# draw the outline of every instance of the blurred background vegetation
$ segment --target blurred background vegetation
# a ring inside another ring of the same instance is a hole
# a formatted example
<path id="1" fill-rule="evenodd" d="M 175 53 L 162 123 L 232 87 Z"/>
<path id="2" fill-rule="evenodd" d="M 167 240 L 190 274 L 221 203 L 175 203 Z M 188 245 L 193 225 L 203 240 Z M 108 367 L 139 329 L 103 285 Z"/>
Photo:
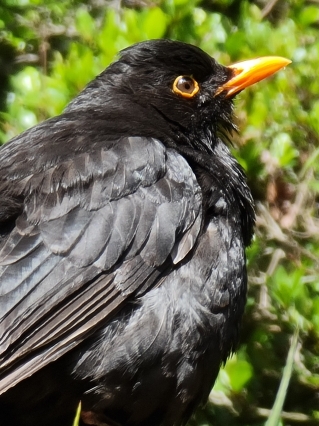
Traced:
<path id="1" fill-rule="evenodd" d="M 279 55 L 292 59 L 293 64 L 270 80 L 258 84 L 239 95 L 236 101 L 237 122 L 241 135 L 234 135 L 236 146 L 234 153 L 246 170 L 256 203 L 258 217 L 254 244 L 248 249 L 249 292 L 239 351 L 222 370 L 206 407 L 198 412 L 190 424 L 196 426 L 319 425 L 319 222 L 318 213 L 319 189 L 319 0 L 313 0 L 163 0 L 127 0 L 122 2 L 102 0 L 79 1 L 75 0 L 0 0 L 0 139 L 2 143 L 29 127 L 62 111 L 65 106 L 87 83 L 113 60 L 119 50 L 138 41 L 162 37 L 180 40 L 198 45 L 224 65 L 263 55 Z"/>

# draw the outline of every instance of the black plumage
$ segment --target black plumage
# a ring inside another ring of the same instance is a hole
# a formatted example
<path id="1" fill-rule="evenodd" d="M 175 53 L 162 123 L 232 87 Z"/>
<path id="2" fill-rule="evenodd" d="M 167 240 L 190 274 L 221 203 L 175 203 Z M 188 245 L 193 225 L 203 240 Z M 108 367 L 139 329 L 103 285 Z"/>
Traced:
<path id="1" fill-rule="evenodd" d="M 0 288 L 1 296 L 0 331 L 0 421 L 2 426 L 71 426 L 78 402 L 82 400 L 82 422 L 95 425 L 168 426 L 185 424 L 197 405 L 206 400 L 221 365 L 235 348 L 246 295 L 245 247 L 251 242 L 254 220 L 253 202 L 243 171 L 224 143 L 221 135 L 232 130 L 232 96 L 219 89 L 233 77 L 233 69 L 222 66 L 198 48 L 178 42 L 156 40 L 138 44 L 123 51 L 119 59 L 93 81 L 69 104 L 64 113 L 23 133 L 0 149 Z M 195 80 L 198 84 L 198 93 L 187 97 L 171 89 L 177 76 L 188 76 L 190 83 L 177 82 L 186 92 Z"/>

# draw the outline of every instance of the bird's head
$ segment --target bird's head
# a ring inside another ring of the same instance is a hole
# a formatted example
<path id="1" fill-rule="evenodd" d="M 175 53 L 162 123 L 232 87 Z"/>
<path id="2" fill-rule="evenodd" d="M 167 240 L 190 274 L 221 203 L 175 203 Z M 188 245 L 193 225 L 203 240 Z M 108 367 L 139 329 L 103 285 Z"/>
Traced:
<path id="1" fill-rule="evenodd" d="M 291 62 L 287 59 L 276 57 L 267 57 L 243 62 L 226 67 L 219 64 L 205 52 L 194 46 L 180 42 L 168 40 L 151 40 L 134 45 L 122 51 L 119 60 L 112 64 L 90 84 L 69 106 L 67 111 L 91 108 L 94 115 L 100 113 L 110 122 L 113 116 L 123 120 L 122 128 L 125 134 L 126 123 L 129 123 L 130 134 L 136 125 L 136 135 L 158 137 L 162 139 L 176 139 L 193 141 L 199 149 L 209 149 L 214 140 L 214 136 L 220 127 L 230 131 L 234 127 L 232 120 L 232 99 L 238 92 L 275 72 Z M 117 120 L 117 129 L 120 127 Z M 200 140 L 198 146 L 195 142 Z"/>

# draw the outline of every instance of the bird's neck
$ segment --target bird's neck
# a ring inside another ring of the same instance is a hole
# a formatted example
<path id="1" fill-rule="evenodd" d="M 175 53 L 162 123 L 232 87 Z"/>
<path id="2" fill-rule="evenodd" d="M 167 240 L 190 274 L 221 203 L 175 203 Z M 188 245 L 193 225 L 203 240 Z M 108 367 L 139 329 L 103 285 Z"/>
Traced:
<path id="1" fill-rule="evenodd" d="M 250 189 L 247 184 L 246 176 L 243 170 L 235 158 L 233 157 L 228 148 L 221 140 L 218 140 L 212 147 L 212 153 L 196 151 L 187 147 L 179 147 L 179 151 L 188 161 L 195 173 L 203 192 L 204 210 L 213 215 L 224 215 L 238 217 L 238 225 L 241 226 L 244 243 L 246 246 L 250 244 L 252 239 L 255 220 L 254 204 Z"/>

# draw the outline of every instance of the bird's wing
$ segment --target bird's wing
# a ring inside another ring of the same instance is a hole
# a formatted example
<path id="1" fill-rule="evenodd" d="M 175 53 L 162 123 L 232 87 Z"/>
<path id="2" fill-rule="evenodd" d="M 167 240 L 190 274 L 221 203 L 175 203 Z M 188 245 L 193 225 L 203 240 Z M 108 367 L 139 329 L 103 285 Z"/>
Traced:
<path id="1" fill-rule="evenodd" d="M 23 173 L 19 172 L 15 157 L 23 154 L 12 145 L 0 155 L 0 162 L 5 170 L 9 163 L 13 169 L 2 183 L 0 174 L 0 202 L 3 206 L 0 215 L 0 394 L 71 349 L 101 325 L 131 297 L 140 294 L 158 283 L 164 270 L 181 261 L 193 247 L 201 228 L 201 192 L 190 166 L 176 151 L 167 149 L 156 139 L 138 137 L 124 137 L 106 144 L 96 142 L 87 151 L 79 149 L 62 159 L 51 159 L 41 168 L 41 159 L 27 153 Z M 9 229 L 9 236 L 4 234 Z"/>

